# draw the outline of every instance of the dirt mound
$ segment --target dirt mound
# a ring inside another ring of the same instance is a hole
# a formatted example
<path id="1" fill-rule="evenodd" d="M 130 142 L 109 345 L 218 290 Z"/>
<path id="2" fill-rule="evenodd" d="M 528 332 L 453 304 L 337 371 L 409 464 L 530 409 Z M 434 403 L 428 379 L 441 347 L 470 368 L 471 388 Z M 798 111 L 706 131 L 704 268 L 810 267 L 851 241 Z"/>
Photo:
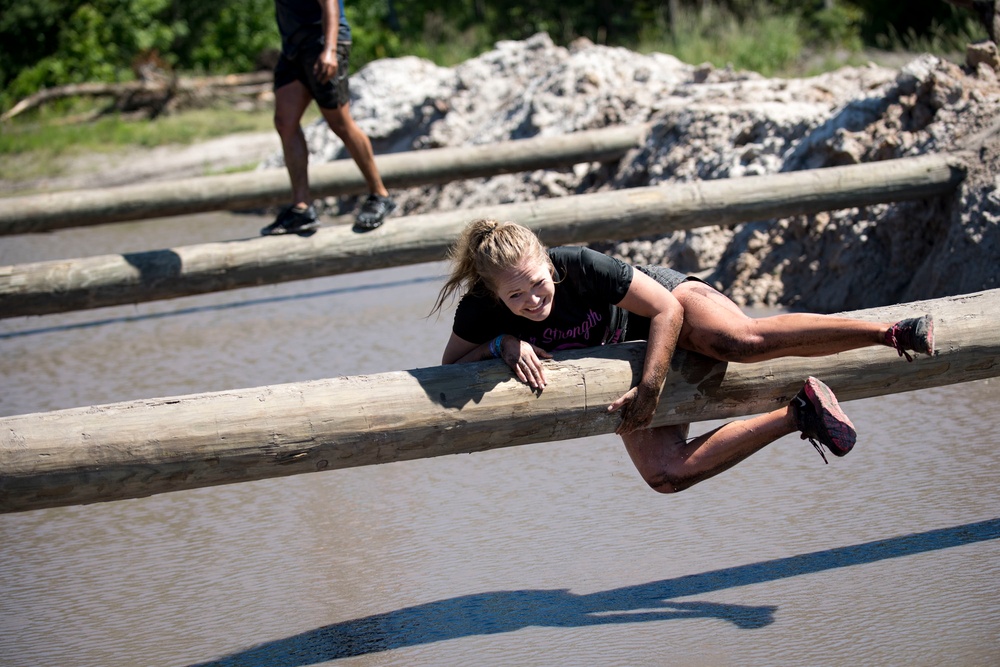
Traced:
<path id="1" fill-rule="evenodd" d="M 543 34 L 524 41 L 498 43 L 494 50 L 449 69 L 415 58 L 376 61 L 352 77 L 353 115 L 372 138 L 377 153 L 485 143 L 634 123 L 652 123 L 648 142 L 615 165 L 578 165 L 572 169 L 500 176 L 395 192 L 404 214 L 504 203 L 596 191 L 707 179 L 734 178 L 943 152 L 967 151 L 970 173 L 954 197 L 752 222 L 730 228 L 714 227 L 619 243 L 594 245 L 634 262 L 660 263 L 707 277 L 741 303 L 793 306 L 829 312 L 1000 287 L 1000 195 L 997 190 L 1000 102 L 997 49 L 990 42 L 973 46 L 963 67 L 927 55 L 896 69 L 874 66 L 848 68 L 805 79 L 768 79 L 750 72 L 690 66 L 664 54 L 645 55 L 581 41 L 563 49 Z M 342 145 L 321 123 L 307 129 L 314 162 L 346 157 Z M 356 201 L 329 201 L 338 214 L 352 210 Z M 266 166 L 281 164 L 277 155 Z"/>

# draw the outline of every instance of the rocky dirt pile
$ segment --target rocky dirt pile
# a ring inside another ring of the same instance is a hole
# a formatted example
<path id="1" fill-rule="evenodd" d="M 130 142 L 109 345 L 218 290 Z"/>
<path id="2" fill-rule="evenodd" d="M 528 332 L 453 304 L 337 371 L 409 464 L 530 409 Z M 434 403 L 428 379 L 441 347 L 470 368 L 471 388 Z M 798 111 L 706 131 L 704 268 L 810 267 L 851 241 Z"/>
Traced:
<path id="1" fill-rule="evenodd" d="M 635 263 L 658 263 L 703 276 L 744 305 L 778 305 L 830 312 L 1000 287 L 1000 196 L 997 179 L 1000 156 L 1000 61 L 993 43 L 972 46 L 964 67 L 925 55 L 897 69 L 874 66 L 848 68 L 805 79 L 767 79 L 754 73 L 687 65 L 666 54 L 642 54 L 581 41 L 563 49 L 542 34 L 522 42 L 499 42 L 494 50 L 450 69 L 414 57 L 374 62 L 352 77 L 353 115 L 372 138 L 376 153 L 485 143 L 593 129 L 618 124 L 652 123 L 648 142 L 614 165 L 578 165 L 573 169 L 507 175 L 395 192 L 404 215 L 598 191 L 708 179 L 735 178 L 944 152 L 967 151 L 970 174 L 953 197 L 706 228 L 658 237 L 593 245 Z M 320 123 L 306 129 L 314 162 L 347 157 L 341 143 Z M 339 214 L 353 209 L 356 201 L 327 202 Z"/>

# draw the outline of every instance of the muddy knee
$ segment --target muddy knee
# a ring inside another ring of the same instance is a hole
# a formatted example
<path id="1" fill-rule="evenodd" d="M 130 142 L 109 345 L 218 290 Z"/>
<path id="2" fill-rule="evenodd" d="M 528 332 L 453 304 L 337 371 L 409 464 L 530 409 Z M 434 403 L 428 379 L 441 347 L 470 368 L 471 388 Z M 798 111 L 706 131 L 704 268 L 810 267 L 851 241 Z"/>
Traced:
<path id="1" fill-rule="evenodd" d="M 688 488 L 697 482 L 697 479 L 680 475 L 670 471 L 661 471 L 655 474 L 643 474 L 643 478 L 650 488 L 659 493 L 664 494 L 673 494 L 678 493 Z"/>
<path id="2" fill-rule="evenodd" d="M 753 360 L 766 351 L 764 338 L 752 333 L 740 331 L 742 332 L 726 332 L 714 335 L 706 344 L 710 351 L 712 357 L 721 361 L 732 362 L 745 362 Z"/>

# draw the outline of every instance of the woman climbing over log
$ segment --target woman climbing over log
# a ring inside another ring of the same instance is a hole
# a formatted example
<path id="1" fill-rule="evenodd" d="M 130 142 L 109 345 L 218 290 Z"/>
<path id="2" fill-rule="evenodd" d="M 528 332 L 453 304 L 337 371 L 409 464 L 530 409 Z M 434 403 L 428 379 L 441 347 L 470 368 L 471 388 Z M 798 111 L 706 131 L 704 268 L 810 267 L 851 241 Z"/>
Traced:
<path id="1" fill-rule="evenodd" d="M 622 413 L 617 431 L 641 476 L 655 490 L 665 493 L 678 492 L 729 468 L 783 436 L 799 431 L 827 461 L 822 446 L 838 457 L 850 453 L 857 433 L 830 388 L 812 376 L 786 407 L 746 419 L 731 422 L 689 441 L 689 424 L 650 427 L 672 356 L 677 346 L 724 362 L 755 362 L 790 356 L 821 356 L 869 346 L 886 345 L 911 361 L 910 351 L 933 355 L 933 320 L 929 314 L 888 324 L 804 312 L 752 319 L 728 298 L 702 280 L 662 267 L 635 267 L 583 247 L 546 248 L 532 231 L 516 223 L 480 220 L 470 223 L 450 251 L 452 270 L 431 312 L 438 312 L 450 297 L 462 293 L 442 362 L 449 365 L 502 357 L 520 380 L 538 392 L 546 386 L 545 361 L 554 350 L 588 347 L 634 340 L 648 341 L 640 382 L 608 406 L 608 411 Z"/>

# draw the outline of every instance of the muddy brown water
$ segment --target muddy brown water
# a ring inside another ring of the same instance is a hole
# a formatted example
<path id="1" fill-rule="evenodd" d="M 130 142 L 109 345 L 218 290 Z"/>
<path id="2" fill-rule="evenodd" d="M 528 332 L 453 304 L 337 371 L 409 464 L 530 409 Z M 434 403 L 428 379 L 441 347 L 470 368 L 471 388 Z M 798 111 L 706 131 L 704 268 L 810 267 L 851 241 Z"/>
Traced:
<path id="1" fill-rule="evenodd" d="M 845 403 L 861 437 L 855 452 L 826 466 L 807 443 L 789 435 L 734 469 L 676 496 L 659 496 L 643 486 L 614 435 L 164 494 L 145 499 L 0 515 L 0 666 L 376 665 L 993 665 L 1000 664 L 1000 382 L 993 380 Z M 450 318 L 426 319 L 445 266 L 426 264 L 125 307 L 0 321 L 0 414 L 9 415 L 112 402 L 437 365 Z M 0 239 L 0 264 L 148 249 L 251 236 L 267 221 L 255 217 L 218 214 Z"/>

